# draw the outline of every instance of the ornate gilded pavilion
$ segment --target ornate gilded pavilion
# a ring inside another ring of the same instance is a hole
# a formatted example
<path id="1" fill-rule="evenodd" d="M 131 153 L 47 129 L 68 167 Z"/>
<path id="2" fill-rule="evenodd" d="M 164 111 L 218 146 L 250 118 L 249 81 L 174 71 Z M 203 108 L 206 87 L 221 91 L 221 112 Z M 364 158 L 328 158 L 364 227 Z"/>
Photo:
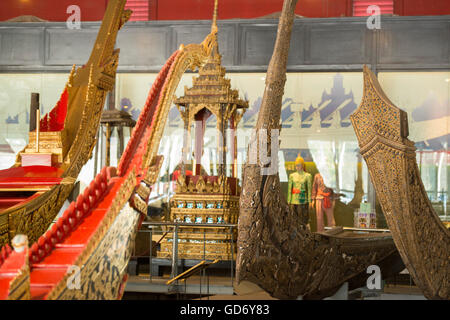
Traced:
<path id="1" fill-rule="evenodd" d="M 237 176 L 237 149 L 236 128 L 248 106 L 248 101 L 240 99 L 238 91 L 231 88 L 230 79 L 225 78 L 226 71 L 222 64 L 222 58 L 220 54 L 216 37 L 214 48 L 206 64 L 199 69 L 199 75 L 193 79 L 193 86 L 189 88 L 185 87 L 185 95 L 174 100 L 182 117 L 184 124 L 183 160 L 181 167 L 181 173 L 177 180 L 176 192 L 171 201 L 170 221 L 193 223 L 209 223 L 213 224 L 228 223 L 238 223 L 240 189 Z M 180 227 L 178 250 L 178 257 L 188 259 L 220 259 L 227 260 L 231 259 L 233 247 L 230 233 L 227 228 L 218 226 L 214 228 L 202 228 Z M 217 121 L 217 175 L 207 175 L 201 164 L 206 123 L 209 116 L 215 116 Z M 172 233 L 161 242 L 161 249 L 158 253 L 158 257 L 168 258 L 172 256 Z M 192 169 L 192 175 L 186 175 L 187 157 L 190 151 L 190 139 L 191 127 L 194 127 L 194 137 L 195 144 L 193 152 Z M 230 129 L 230 148 L 233 161 L 231 165 L 231 176 L 227 177 L 227 151 L 226 143 L 227 129 Z M 212 27 L 216 29 L 217 2 Z"/>

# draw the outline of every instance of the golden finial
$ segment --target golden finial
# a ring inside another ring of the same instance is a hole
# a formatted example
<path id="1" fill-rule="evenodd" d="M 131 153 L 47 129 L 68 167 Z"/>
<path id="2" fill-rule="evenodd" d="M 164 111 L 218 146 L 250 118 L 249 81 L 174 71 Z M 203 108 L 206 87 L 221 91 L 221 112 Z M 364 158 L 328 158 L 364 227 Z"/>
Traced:
<path id="1" fill-rule="evenodd" d="M 217 23 L 218 4 L 218 0 L 215 0 L 214 7 L 213 19 L 212 24 L 211 31 L 213 32 L 218 30 Z"/>
<path id="2" fill-rule="evenodd" d="M 90 65 L 89 79 L 88 83 L 91 84 L 93 80 L 93 64 Z"/>
<path id="3" fill-rule="evenodd" d="M 93 64 L 90 65 L 89 76 L 88 85 L 88 89 L 86 93 L 86 104 L 90 103 L 91 101 L 91 94 L 93 90 L 94 86 L 94 81 L 93 77 L 94 73 L 94 68 Z"/>
<path id="4" fill-rule="evenodd" d="M 69 79 L 67 85 L 68 87 L 72 87 L 74 78 L 75 70 L 76 70 L 76 66 L 77 65 L 73 64 L 69 77 Z"/>

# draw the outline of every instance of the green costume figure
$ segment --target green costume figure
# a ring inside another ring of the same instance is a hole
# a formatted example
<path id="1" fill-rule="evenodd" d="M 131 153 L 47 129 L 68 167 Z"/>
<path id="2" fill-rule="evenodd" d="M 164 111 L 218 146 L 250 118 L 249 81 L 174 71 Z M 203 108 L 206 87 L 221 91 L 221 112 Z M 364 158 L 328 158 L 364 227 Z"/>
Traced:
<path id="1" fill-rule="evenodd" d="M 312 204 L 311 200 L 312 180 L 312 176 L 304 170 L 304 160 L 299 155 L 295 161 L 296 169 L 297 171 L 289 175 L 288 190 L 288 202 L 300 218 L 300 221 L 306 225 L 308 225 L 309 221 L 309 208 Z"/>

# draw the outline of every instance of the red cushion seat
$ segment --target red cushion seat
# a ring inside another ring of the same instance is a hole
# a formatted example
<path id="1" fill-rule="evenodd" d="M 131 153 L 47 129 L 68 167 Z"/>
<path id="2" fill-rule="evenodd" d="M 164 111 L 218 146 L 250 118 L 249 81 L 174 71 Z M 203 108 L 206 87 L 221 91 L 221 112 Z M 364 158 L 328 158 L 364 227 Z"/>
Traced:
<path id="1" fill-rule="evenodd" d="M 15 167 L 3 170 L 0 170 L 0 191 L 3 189 L 22 189 L 24 190 L 42 187 L 51 187 L 59 184 L 62 180 L 62 175 L 64 171 L 60 168 L 43 166 L 29 166 L 25 167 Z"/>

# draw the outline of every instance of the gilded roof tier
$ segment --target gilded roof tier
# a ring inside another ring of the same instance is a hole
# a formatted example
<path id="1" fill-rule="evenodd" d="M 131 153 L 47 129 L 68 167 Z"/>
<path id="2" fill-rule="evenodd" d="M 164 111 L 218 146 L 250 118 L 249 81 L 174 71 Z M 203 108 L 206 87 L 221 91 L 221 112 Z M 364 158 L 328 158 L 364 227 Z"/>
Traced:
<path id="1" fill-rule="evenodd" d="M 225 78 L 226 70 L 222 65 L 222 56 L 218 53 L 218 49 L 213 50 L 211 55 L 206 64 L 199 69 L 199 75 L 193 79 L 193 86 L 189 88 L 185 86 L 184 96 L 175 99 L 173 103 L 183 106 L 188 106 L 203 104 L 208 104 L 210 105 L 219 103 L 222 104 L 235 105 L 239 108 L 248 109 L 248 101 L 239 98 L 239 92 L 231 87 L 230 79 Z"/>

